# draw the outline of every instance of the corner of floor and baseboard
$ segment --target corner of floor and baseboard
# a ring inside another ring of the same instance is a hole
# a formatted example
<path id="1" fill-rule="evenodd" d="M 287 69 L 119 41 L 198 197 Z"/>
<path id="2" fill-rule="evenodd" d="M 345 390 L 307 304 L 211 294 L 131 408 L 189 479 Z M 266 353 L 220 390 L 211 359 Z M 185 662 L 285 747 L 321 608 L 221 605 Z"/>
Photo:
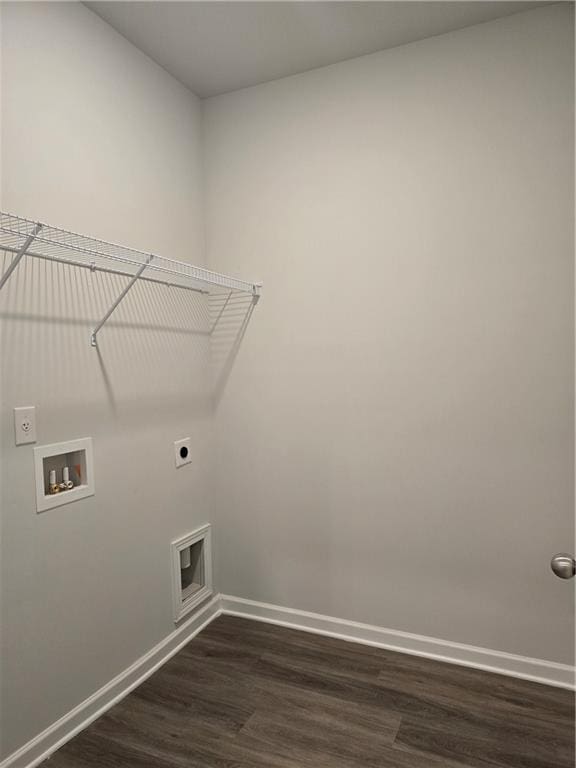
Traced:
<path id="1" fill-rule="evenodd" d="M 556 663 L 375 626 L 347 620 L 222 594 L 216 594 L 180 626 L 126 669 L 81 703 L 1 762 L 0 768 L 35 768 L 63 745 L 141 684 L 200 632 L 221 615 L 236 616 L 357 643 L 473 668 L 572 690 L 576 690 L 574 666 Z"/>
<path id="2" fill-rule="evenodd" d="M 305 631 L 333 637 L 343 640 L 473 668 L 523 679 L 543 684 L 572 689 L 576 689 L 575 666 L 567 665 L 454 642 L 376 626 L 268 604 L 226 595 L 220 595 L 220 609 L 222 614 L 240 616 Z"/>

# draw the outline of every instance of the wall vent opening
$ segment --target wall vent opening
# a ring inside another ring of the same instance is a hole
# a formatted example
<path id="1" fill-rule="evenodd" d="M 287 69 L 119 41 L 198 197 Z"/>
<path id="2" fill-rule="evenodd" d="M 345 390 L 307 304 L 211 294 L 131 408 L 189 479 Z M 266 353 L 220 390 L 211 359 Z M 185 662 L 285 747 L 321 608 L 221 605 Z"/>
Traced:
<path id="1" fill-rule="evenodd" d="M 174 610 L 174 621 L 178 621 L 207 598 L 213 594 L 212 574 L 211 531 L 210 525 L 206 525 L 172 543 L 173 594 Z"/>

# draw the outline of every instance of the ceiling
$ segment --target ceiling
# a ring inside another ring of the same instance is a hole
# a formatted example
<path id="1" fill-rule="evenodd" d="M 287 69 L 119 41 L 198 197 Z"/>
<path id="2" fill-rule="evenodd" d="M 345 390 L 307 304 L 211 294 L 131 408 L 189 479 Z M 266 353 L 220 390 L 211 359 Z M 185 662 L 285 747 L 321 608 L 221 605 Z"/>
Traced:
<path id="1" fill-rule="evenodd" d="M 417 1 L 385 2 L 242 2 L 176 2 L 157 0 L 152 2 L 94 1 L 84 3 L 130 41 L 200 97 L 208 97 L 291 75 L 515 13 L 545 4 L 541 2 L 477 2 L 470 0 L 455 2 L 421 2 Z"/>

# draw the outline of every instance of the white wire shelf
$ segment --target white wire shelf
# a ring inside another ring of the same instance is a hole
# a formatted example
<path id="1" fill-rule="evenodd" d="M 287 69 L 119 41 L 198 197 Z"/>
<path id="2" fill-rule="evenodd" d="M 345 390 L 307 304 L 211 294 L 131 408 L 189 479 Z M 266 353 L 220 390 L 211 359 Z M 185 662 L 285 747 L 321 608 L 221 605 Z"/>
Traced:
<path id="1" fill-rule="evenodd" d="M 75 233 L 0 211 L 0 249 L 16 255 L 0 279 L 0 291 L 24 256 L 62 263 L 95 271 L 121 275 L 131 279 L 91 335 L 91 344 L 95 346 L 98 332 L 138 279 L 205 294 L 228 294 L 228 298 L 234 294 L 250 294 L 255 304 L 260 296 L 261 284 L 242 280 L 178 261 Z"/>

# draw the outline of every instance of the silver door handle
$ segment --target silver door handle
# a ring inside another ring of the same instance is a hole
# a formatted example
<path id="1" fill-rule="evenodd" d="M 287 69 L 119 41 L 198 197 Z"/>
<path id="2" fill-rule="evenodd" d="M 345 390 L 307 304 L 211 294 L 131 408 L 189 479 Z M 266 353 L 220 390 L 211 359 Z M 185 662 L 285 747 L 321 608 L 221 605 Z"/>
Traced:
<path id="1" fill-rule="evenodd" d="M 563 579 L 571 579 L 576 573 L 576 561 L 573 556 L 565 553 L 558 553 L 552 557 L 551 564 L 551 568 L 555 575 Z"/>

